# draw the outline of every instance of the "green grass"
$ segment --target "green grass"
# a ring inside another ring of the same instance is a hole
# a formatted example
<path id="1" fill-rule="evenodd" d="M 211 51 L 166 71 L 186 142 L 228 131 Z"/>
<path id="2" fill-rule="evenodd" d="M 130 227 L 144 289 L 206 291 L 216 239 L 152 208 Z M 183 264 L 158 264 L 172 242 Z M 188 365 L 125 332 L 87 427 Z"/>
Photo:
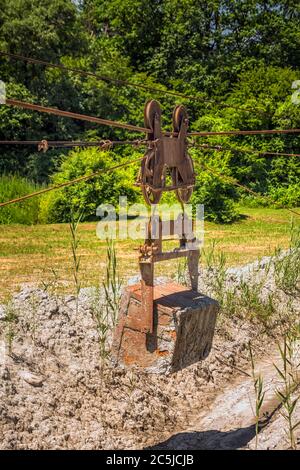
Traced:
<path id="1" fill-rule="evenodd" d="M 60 280 L 58 288 L 72 292 L 72 254 L 69 228 L 69 224 L 40 225 L 26 226 L 25 225 L 0 225 L 0 271 L 2 281 L 0 287 L 0 298 L 5 298 L 10 293 L 18 289 L 22 283 L 29 283 L 52 282 L 56 278 Z M 246 218 L 231 225 L 219 225 L 209 222 L 205 222 L 205 246 L 209 246 L 212 241 L 216 239 L 216 250 L 225 252 L 227 265 L 232 266 L 252 261 L 262 256 L 274 253 L 275 248 L 279 246 L 283 248 L 288 247 L 290 238 L 290 227 L 291 215 L 288 211 L 262 208 L 239 208 Z M 81 223 L 78 229 L 81 242 L 79 252 L 81 259 L 81 286 L 98 285 L 104 280 L 106 269 L 106 242 L 98 239 L 96 235 L 96 222 L 91 223 Z M 117 254 L 122 277 L 127 278 L 138 272 L 138 248 L 142 241 L 134 240 L 116 242 Z M 156 275 L 176 275 L 176 260 L 157 264 L 156 269 Z M 295 219 L 296 224 L 300 222 Z"/>
<path id="2" fill-rule="evenodd" d="M 14 204 L 1 208 L 0 213 L 0 224 L 18 223 L 28 225 L 37 223 L 39 214 L 39 198 L 35 197 L 22 203 Z M 31 193 L 40 189 L 40 187 L 26 179 L 15 175 L 4 175 L 0 177 L 0 202 L 2 202 L 20 197 L 20 196 Z"/>

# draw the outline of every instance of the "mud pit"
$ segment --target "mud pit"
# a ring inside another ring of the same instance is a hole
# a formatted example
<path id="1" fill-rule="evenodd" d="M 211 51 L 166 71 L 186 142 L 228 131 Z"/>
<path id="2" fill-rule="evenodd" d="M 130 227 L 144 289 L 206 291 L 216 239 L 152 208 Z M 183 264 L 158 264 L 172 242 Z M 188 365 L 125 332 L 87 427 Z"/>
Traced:
<path id="1" fill-rule="evenodd" d="M 225 446 L 251 448 L 253 435 L 253 419 L 249 400 L 250 382 L 244 372 L 248 367 L 247 342 L 251 340 L 257 357 L 262 357 L 272 348 L 277 321 L 271 330 L 273 338 L 262 323 L 234 317 L 224 317 L 217 327 L 212 351 L 208 358 L 175 374 L 167 376 L 114 368 L 110 365 L 100 366 L 98 333 L 92 310 L 90 298 L 91 290 L 81 290 L 78 313 L 74 297 L 59 298 L 50 296 L 47 292 L 34 288 L 26 288 L 14 297 L 13 306 L 16 317 L 13 327 L 12 350 L 10 355 L 7 346 L 8 323 L 5 319 L 7 314 L 0 309 L 1 356 L 0 373 L 0 449 L 139 449 L 156 446 L 164 448 L 221 448 Z M 263 432 L 266 436 L 264 448 L 286 446 L 283 435 L 274 446 L 267 435 L 274 419 Z M 243 399 L 243 405 L 233 416 L 227 405 L 231 402 L 230 393 L 239 402 Z M 240 429 L 248 429 L 241 439 L 227 439 L 228 435 Z M 241 395 L 237 392 L 240 386 L 242 391 Z"/>

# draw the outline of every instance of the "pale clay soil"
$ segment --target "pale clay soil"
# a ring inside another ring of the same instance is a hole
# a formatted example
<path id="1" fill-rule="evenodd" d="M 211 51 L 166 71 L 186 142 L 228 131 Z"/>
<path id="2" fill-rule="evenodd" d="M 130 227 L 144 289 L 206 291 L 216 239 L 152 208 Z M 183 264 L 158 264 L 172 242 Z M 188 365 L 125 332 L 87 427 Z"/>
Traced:
<path id="1" fill-rule="evenodd" d="M 140 370 L 116 368 L 108 363 L 101 369 L 99 354 L 98 334 L 91 308 L 92 289 L 82 289 L 77 313 L 74 296 L 61 298 L 37 288 L 25 288 L 13 298 L 13 310 L 18 319 L 12 324 L 12 350 L 9 355 L 7 344 L 8 323 L 5 319 L 8 311 L 0 307 L 0 449 L 141 449 L 148 448 L 171 449 L 254 449 L 253 383 L 249 376 L 249 357 L 247 345 L 250 339 L 255 352 L 256 368 L 262 372 L 266 390 L 264 413 L 265 426 L 259 434 L 259 449 L 280 449 L 289 447 L 285 432 L 286 427 L 275 398 L 275 389 L 281 386 L 273 364 L 280 363 L 275 343 L 286 305 L 299 314 L 299 299 L 289 299 L 281 292 L 276 297 L 278 308 L 270 328 L 257 321 L 250 321 L 242 317 L 222 315 L 218 321 L 212 350 L 208 358 L 172 375 L 147 374 Z M 260 276 L 265 265 L 261 262 L 244 268 L 228 271 L 228 282 Z M 260 295 L 275 289 L 271 271 Z M 300 420 L 300 410 L 297 408 L 295 420 Z M 199 288 L 206 293 L 203 282 Z"/>

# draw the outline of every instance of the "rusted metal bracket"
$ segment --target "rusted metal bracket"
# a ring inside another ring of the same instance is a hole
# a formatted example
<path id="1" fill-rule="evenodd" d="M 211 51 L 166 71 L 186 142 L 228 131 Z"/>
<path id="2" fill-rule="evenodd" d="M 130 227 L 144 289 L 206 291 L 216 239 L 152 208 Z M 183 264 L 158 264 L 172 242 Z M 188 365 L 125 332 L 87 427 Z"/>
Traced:
<path id="1" fill-rule="evenodd" d="M 185 107 L 181 105 L 175 107 L 173 113 L 173 131 L 170 137 L 163 136 L 161 125 L 161 109 L 159 103 L 155 100 L 151 100 L 146 103 L 144 111 L 144 119 L 145 127 L 152 129 L 152 133 L 147 134 L 148 142 L 148 148 L 141 165 L 141 169 L 138 177 L 137 184 L 141 187 L 146 204 L 158 204 L 161 198 L 163 191 L 175 191 L 178 199 L 182 203 L 187 203 L 191 196 L 195 182 L 195 174 L 192 160 L 187 151 L 187 144 L 188 116 Z M 172 185 L 167 185 L 166 183 L 168 171 L 171 177 Z"/>
<path id="2" fill-rule="evenodd" d="M 153 314 L 154 284 L 154 263 L 174 259 L 181 257 L 187 257 L 191 288 L 197 292 L 198 280 L 198 266 L 200 254 L 197 241 L 193 233 L 193 222 L 184 214 L 180 214 L 177 220 L 163 221 L 158 217 L 151 217 L 147 224 L 147 236 L 144 244 L 140 248 L 140 252 L 139 263 L 141 275 L 141 319 L 142 323 L 141 332 L 153 334 Z M 166 233 L 172 236 L 176 235 L 179 236 L 179 246 L 173 250 L 164 252 L 162 248 L 163 236 Z"/>
<path id="3" fill-rule="evenodd" d="M 48 151 L 49 147 L 48 141 L 45 139 L 44 139 L 40 141 L 38 145 L 38 151 L 43 151 L 44 153 Z"/>

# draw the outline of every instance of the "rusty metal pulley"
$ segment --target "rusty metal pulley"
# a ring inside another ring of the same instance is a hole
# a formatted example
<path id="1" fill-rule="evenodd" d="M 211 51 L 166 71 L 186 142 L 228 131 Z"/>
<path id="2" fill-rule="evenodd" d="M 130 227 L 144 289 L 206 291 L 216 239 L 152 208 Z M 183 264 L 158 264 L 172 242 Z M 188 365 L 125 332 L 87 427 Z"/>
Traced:
<path id="1" fill-rule="evenodd" d="M 159 103 L 155 100 L 151 100 L 146 103 L 144 111 L 144 122 L 146 127 L 152 130 L 148 135 L 148 149 L 143 159 L 137 183 L 141 187 L 146 204 L 158 204 L 161 198 L 163 191 L 175 191 L 178 200 L 182 203 L 187 203 L 191 196 L 195 182 L 195 175 L 193 163 L 191 158 L 188 154 L 186 141 L 188 125 L 188 116 L 185 107 L 181 105 L 175 107 L 172 118 L 173 132 L 170 137 L 163 135 L 161 128 L 161 109 Z M 167 176 L 168 172 L 172 181 L 171 185 L 167 186 Z"/>

